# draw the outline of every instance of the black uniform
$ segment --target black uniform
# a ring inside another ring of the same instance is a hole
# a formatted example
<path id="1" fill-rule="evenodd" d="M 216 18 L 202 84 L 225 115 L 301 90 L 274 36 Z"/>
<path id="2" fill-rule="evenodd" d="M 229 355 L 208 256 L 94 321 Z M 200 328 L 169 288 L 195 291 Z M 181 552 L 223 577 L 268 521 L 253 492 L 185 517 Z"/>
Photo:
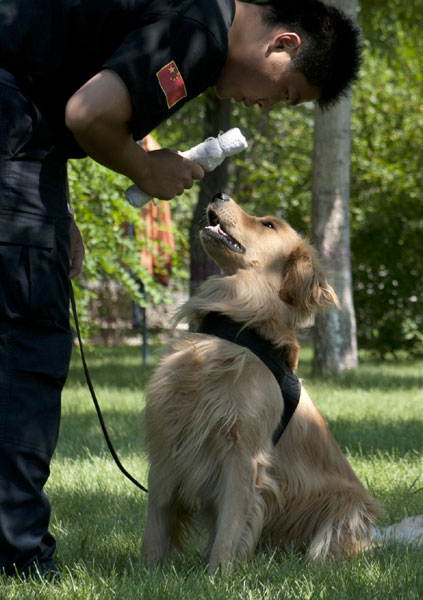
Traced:
<path id="1" fill-rule="evenodd" d="M 57 441 L 60 415 L 60 393 L 66 378 L 71 348 L 68 307 L 69 231 L 66 191 L 66 162 L 69 157 L 82 157 L 83 153 L 64 124 L 64 111 L 67 100 L 85 82 L 103 68 L 113 69 L 121 76 L 129 91 L 133 107 L 132 134 L 139 140 L 186 102 L 214 84 L 226 59 L 228 31 L 234 15 L 234 0 L 49 0 L 0 0 L 0 568 L 9 574 L 26 569 L 36 561 L 42 570 L 53 566 L 54 539 L 48 532 L 50 508 L 42 489 L 49 475 L 49 463 Z"/>

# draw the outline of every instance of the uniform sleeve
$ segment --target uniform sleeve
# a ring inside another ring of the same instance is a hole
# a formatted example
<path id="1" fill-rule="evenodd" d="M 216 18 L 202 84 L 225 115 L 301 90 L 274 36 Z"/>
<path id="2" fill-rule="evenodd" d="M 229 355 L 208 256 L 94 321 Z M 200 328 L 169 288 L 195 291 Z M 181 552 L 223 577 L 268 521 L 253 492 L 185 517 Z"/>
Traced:
<path id="1" fill-rule="evenodd" d="M 219 40 L 203 25 L 178 13 L 173 13 L 137 29 L 127 36 L 114 54 L 104 63 L 103 68 L 113 69 L 121 77 L 128 89 L 131 99 L 133 110 L 132 133 L 135 139 L 139 140 L 177 110 L 187 101 L 197 96 L 207 88 L 214 84 L 225 62 L 227 50 L 227 31 Z"/>

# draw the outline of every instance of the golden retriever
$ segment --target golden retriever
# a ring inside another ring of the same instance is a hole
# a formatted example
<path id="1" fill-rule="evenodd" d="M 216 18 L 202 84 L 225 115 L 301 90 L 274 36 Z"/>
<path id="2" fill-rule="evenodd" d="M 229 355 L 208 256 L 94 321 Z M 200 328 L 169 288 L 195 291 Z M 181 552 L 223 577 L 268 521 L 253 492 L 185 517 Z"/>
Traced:
<path id="1" fill-rule="evenodd" d="M 279 548 L 296 547 L 314 559 L 358 552 L 366 543 L 372 521 L 378 512 L 378 504 L 365 490 L 329 432 L 324 420 L 302 386 L 298 407 L 276 445 L 271 440 L 285 410 L 280 386 L 266 364 L 248 348 L 209 333 L 186 332 L 172 342 L 156 368 L 148 389 L 144 423 L 146 446 L 150 465 L 148 480 L 149 489 L 147 519 L 142 548 L 142 560 L 153 564 L 163 559 L 171 547 L 181 547 L 187 534 L 198 520 L 207 529 L 209 570 L 213 573 L 235 559 L 251 556 L 257 547 L 267 544 Z M 299 348 L 295 333 L 297 327 L 317 311 L 338 301 L 317 259 L 315 251 L 285 222 L 278 218 L 248 216 L 227 194 L 218 194 L 207 208 L 209 225 L 201 231 L 202 244 L 209 255 L 221 268 L 222 274 L 209 278 L 179 312 L 178 318 L 200 323 L 208 313 L 222 314 L 266 340 L 277 352 L 283 352 L 289 369 L 296 370 Z"/>

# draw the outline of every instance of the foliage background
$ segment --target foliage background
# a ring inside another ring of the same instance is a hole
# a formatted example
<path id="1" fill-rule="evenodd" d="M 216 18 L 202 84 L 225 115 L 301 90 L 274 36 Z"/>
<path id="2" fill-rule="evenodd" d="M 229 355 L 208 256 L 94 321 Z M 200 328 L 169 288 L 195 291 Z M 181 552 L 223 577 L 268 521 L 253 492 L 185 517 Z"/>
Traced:
<path id="1" fill-rule="evenodd" d="M 365 49 L 362 72 L 353 94 L 351 189 L 351 239 L 354 292 L 359 344 L 382 355 L 404 350 L 409 354 L 423 353 L 423 283 L 420 266 L 423 247 L 421 132 L 423 128 L 423 40 L 421 34 L 423 23 L 423 1 L 419 0 L 403 3 L 398 0 L 385 2 L 365 0 L 361 3 L 359 20 L 364 33 Z M 232 114 L 232 124 L 240 127 L 249 140 L 249 149 L 231 160 L 229 190 L 248 212 L 279 214 L 305 236 L 310 233 L 313 106 L 307 105 L 291 108 L 279 107 L 267 113 L 234 104 Z M 147 291 L 147 303 L 168 302 L 172 294 L 156 284 L 140 267 L 134 240 L 121 238 L 121 222 L 133 222 L 137 231 L 142 227 L 137 211 L 128 206 L 123 193 L 130 181 L 96 165 L 88 159 L 72 163 L 70 169 L 70 187 L 76 214 L 88 251 L 82 280 L 77 285 L 80 304 L 87 295 L 81 291 L 91 281 L 112 278 L 121 282 L 136 297 L 139 289 L 129 271 L 142 279 Z M 153 132 L 161 145 L 183 150 L 203 140 L 204 101 L 200 96 Z M 194 189 L 171 202 L 172 216 L 177 249 L 173 256 L 173 286 L 184 287 L 188 277 L 188 234 L 190 221 L 198 189 Z M 86 313 L 86 323 L 93 319 Z"/>

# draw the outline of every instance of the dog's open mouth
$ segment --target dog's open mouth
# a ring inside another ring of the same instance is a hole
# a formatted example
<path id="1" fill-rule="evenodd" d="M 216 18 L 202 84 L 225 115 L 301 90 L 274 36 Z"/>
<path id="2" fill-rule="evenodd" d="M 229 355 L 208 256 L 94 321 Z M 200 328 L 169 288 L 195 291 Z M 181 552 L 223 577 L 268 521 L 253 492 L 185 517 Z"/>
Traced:
<path id="1" fill-rule="evenodd" d="M 209 209 L 207 215 L 209 225 L 205 227 L 203 231 L 207 234 L 226 245 L 229 249 L 237 253 L 241 254 L 245 253 L 245 249 L 236 239 L 226 232 L 224 228 L 221 224 L 218 216 L 213 210 Z"/>

